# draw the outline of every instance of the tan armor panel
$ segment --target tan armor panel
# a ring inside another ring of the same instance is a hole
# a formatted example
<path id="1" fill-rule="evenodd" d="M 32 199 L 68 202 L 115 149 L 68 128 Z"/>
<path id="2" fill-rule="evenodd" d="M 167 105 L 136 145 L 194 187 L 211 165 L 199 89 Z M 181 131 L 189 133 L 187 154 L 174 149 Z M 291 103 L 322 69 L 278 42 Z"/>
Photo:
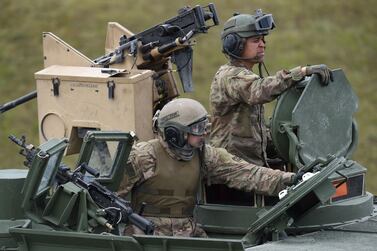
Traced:
<path id="1" fill-rule="evenodd" d="M 67 149 L 67 154 L 78 153 L 82 140 L 78 135 L 80 128 L 88 129 L 130 131 L 135 131 L 138 137 L 145 141 L 153 138 L 151 119 L 153 115 L 153 72 L 149 70 L 132 70 L 132 72 L 120 69 L 87 67 L 64 66 L 54 65 L 35 73 L 38 96 L 38 114 L 40 143 L 44 142 L 49 139 L 67 137 L 70 143 Z"/>
<path id="2" fill-rule="evenodd" d="M 42 38 L 43 36 L 43 45 L 44 67 L 46 68 L 52 65 L 80 66 L 93 66 L 95 65 L 93 61 L 71 46 L 57 36 L 52 33 L 48 32 L 44 32 Z"/>

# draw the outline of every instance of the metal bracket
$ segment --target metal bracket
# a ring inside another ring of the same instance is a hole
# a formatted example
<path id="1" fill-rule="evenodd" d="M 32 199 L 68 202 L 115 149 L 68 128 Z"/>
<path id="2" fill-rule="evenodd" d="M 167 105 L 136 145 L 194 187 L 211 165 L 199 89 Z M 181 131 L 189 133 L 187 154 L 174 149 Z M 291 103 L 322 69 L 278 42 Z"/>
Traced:
<path id="1" fill-rule="evenodd" d="M 298 169 L 302 168 L 303 166 L 299 158 L 299 151 L 301 148 L 301 146 L 296 134 L 295 135 L 294 130 L 295 126 L 288 122 L 281 122 L 279 130 L 279 132 L 284 133 L 286 133 L 289 139 L 289 159 L 292 164 Z"/>
<path id="2" fill-rule="evenodd" d="M 115 86 L 115 82 L 112 80 L 107 82 L 108 92 L 108 98 L 110 99 L 114 99 Z"/>
<path id="3" fill-rule="evenodd" d="M 53 88 L 53 92 L 54 96 L 59 96 L 59 90 L 60 82 L 59 78 L 53 78 L 52 81 Z"/>

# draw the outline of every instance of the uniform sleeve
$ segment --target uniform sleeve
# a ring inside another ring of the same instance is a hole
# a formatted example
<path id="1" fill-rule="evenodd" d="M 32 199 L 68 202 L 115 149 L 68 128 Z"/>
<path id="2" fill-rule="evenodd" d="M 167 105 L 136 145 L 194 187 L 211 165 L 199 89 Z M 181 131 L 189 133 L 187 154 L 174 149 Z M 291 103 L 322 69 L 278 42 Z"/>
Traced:
<path id="1" fill-rule="evenodd" d="M 229 153 L 223 148 L 215 148 L 206 144 L 204 156 L 204 161 L 208 177 L 212 183 L 225 184 L 229 187 L 241 190 L 250 191 L 254 191 L 261 194 L 270 195 L 277 195 L 279 191 L 280 191 L 286 187 L 285 183 L 289 182 L 294 174 L 294 173 L 285 172 L 251 164 Z"/>
<path id="2" fill-rule="evenodd" d="M 257 75 L 245 69 L 241 71 L 235 75 L 231 75 L 227 77 L 225 86 L 228 96 L 237 102 L 241 102 L 246 103 L 252 105 L 257 104 L 261 104 L 269 102 L 273 100 L 280 94 L 291 86 L 296 82 L 301 80 L 305 75 L 301 72 L 301 66 L 288 70 L 282 70 L 277 72 L 275 76 L 265 77 L 267 78 L 261 78 Z"/>
<path id="3" fill-rule="evenodd" d="M 132 149 L 129 157 L 127 163 L 125 172 L 124 177 L 121 183 L 118 193 L 121 196 L 126 196 L 131 190 L 134 186 L 139 184 L 155 175 L 156 165 L 156 155 L 153 147 L 150 143 L 146 142 L 142 142 L 134 145 Z"/>

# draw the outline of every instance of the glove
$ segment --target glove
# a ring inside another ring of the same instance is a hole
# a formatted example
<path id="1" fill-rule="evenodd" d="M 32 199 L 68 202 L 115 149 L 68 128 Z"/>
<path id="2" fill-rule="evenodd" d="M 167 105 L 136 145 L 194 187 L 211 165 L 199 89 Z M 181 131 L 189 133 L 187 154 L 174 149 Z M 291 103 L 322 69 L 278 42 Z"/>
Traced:
<path id="1" fill-rule="evenodd" d="M 289 186 L 296 185 L 297 185 L 300 180 L 302 180 L 302 178 L 305 173 L 304 171 L 299 171 L 299 172 L 295 174 L 292 176 L 290 181 L 285 183 L 285 185 Z"/>
<path id="2" fill-rule="evenodd" d="M 317 65 L 307 66 L 306 69 L 306 75 L 308 76 L 314 74 L 318 74 L 320 78 L 323 85 L 328 85 L 331 79 L 332 82 L 333 80 L 333 78 L 331 70 L 324 64 L 319 64 L 321 65 Z"/>

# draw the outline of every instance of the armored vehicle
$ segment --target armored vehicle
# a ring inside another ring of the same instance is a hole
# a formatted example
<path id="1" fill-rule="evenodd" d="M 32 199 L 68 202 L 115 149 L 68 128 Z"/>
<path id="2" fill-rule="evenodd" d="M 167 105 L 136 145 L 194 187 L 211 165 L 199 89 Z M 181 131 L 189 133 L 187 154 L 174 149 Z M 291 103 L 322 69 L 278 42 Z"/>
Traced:
<path id="1" fill-rule="evenodd" d="M 317 76 L 308 77 L 279 97 L 271 121 L 272 140 L 280 157 L 286 161 L 290 170 L 303 174 L 302 179 L 279 193 L 279 197 L 270 197 L 233 190 L 225 190 L 222 186 L 201 181 L 194 215 L 195 219 L 208 234 L 209 238 L 193 238 L 152 236 L 154 224 L 144 218 L 142 210 L 134 213 L 128 201 L 116 194 L 123 176 L 127 174 L 124 170 L 133 142 L 138 139 L 147 140 L 153 137 L 151 121 L 155 111 L 178 94 L 171 64 L 176 64 L 185 90 L 192 90 L 191 69 L 192 58 L 191 39 L 194 35 L 205 32 L 219 21 L 213 4 L 205 8 L 198 6 L 181 10 L 178 16 L 135 35 L 117 23 L 109 23 L 106 41 L 106 55 L 93 61 L 51 33 L 43 33 L 45 68 L 36 73 L 37 91 L 0 107 L 3 112 L 38 95 L 38 117 L 40 144 L 37 148 L 24 138 L 9 137 L 20 147 L 28 169 L 0 170 L 0 190 L 2 201 L 0 205 L 1 234 L 0 245 L 2 250 L 232 250 L 349 250 L 353 249 L 374 250 L 377 245 L 376 203 L 373 195 L 365 190 L 366 168 L 350 158 L 357 145 L 358 132 L 354 116 L 359 102 L 342 69 L 333 70 L 333 81 L 327 86 L 322 85 Z M 124 236 L 123 229 L 125 224 L 136 224 L 146 235 Z M 63 156 L 78 153 L 74 164 L 67 166 L 62 162 Z"/>

